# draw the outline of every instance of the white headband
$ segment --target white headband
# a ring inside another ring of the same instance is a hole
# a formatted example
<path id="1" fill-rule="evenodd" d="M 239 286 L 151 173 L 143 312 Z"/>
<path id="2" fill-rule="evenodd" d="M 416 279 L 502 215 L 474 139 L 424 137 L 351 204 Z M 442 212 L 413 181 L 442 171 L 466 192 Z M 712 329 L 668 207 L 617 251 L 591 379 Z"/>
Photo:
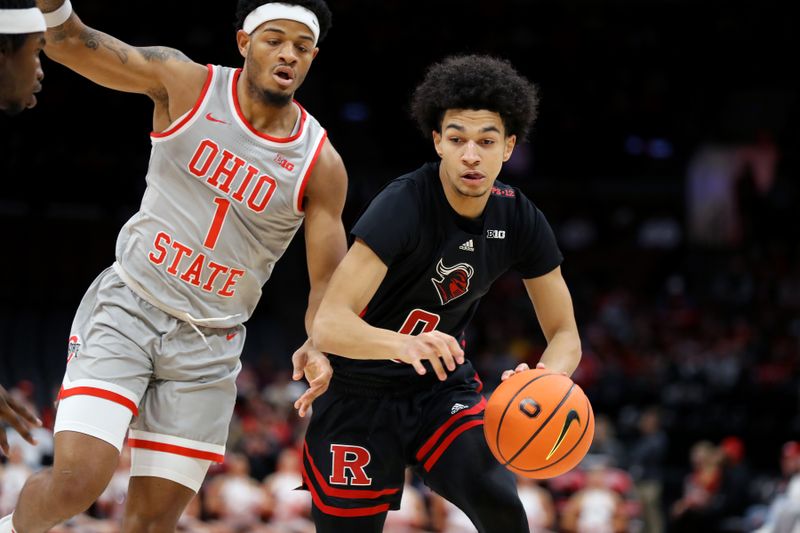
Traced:
<path id="1" fill-rule="evenodd" d="M 250 34 L 258 27 L 265 22 L 273 20 L 285 19 L 295 21 L 305 25 L 312 31 L 315 47 L 319 39 L 320 28 L 318 20 L 315 14 L 311 11 L 301 6 L 278 3 L 264 4 L 250 12 L 245 19 L 243 25 L 243 29 L 246 33 Z"/>
<path id="2" fill-rule="evenodd" d="M 27 8 L 25 9 L 0 9 L 0 34 L 24 34 L 42 32 L 46 32 L 46 26 L 44 17 L 38 8 Z"/>

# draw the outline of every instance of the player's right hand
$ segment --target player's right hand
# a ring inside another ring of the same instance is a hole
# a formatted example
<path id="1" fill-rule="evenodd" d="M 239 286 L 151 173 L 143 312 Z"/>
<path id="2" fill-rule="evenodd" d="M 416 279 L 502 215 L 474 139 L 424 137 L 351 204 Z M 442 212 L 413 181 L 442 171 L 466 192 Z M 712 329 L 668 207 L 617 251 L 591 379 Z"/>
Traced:
<path id="1" fill-rule="evenodd" d="M 448 377 L 444 367 L 451 371 L 455 370 L 457 364 L 464 364 L 464 352 L 455 338 L 447 334 L 435 330 L 414 336 L 409 336 L 405 341 L 399 359 L 404 362 L 412 365 L 420 376 L 426 374 L 426 368 L 421 361 L 428 360 L 433 368 L 438 378 L 443 381 Z"/>
<path id="2" fill-rule="evenodd" d="M 30 430 L 34 427 L 38 427 L 42 425 L 41 421 L 30 411 L 25 407 L 12 398 L 4 388 L 0 386 L 0 420 L 7 422 L 28 442 L 32 444 L 36 444 L 35 440 L 31 434 Z M 0 426 L 0 451 L 7 456 L 9 449 L 5 430 Z"/>

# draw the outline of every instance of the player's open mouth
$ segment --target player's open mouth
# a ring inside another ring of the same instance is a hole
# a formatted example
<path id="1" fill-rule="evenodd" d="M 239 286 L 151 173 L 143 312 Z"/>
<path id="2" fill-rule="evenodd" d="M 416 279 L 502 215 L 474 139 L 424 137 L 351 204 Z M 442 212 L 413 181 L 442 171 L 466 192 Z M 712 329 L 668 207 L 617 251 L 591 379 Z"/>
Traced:
<path id="1" fill-rule="evenodd" d="M 468 172 L 461 175 L 461 178 L 468 181 L 472 181 L 477 182 L 483 180 L 485 177 L 485 175 L 476 171 Z"/>
<path id="2" fill-rule="evenodd" d="M 294 73 L 291 68 L 287 67 L 277 67 L 273 72 L 273 77 L 281 87 L 289 87 L 293 83 L 294 79 Z"/>

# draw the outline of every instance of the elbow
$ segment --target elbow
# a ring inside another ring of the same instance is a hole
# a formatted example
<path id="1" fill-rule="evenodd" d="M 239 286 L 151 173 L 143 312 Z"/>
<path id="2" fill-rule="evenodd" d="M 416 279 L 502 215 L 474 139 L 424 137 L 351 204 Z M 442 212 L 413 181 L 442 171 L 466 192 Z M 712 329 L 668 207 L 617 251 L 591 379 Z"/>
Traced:
<path id="1" fill-rule="evenodd" d="M 323 352 L 329 353 L 336 352 L 333 348 L 333 326 L 327 312 L 326 314 L 321 308 L 316 315 L 312 325 L 312 337 L 314 345 L 317 349 Z"/>

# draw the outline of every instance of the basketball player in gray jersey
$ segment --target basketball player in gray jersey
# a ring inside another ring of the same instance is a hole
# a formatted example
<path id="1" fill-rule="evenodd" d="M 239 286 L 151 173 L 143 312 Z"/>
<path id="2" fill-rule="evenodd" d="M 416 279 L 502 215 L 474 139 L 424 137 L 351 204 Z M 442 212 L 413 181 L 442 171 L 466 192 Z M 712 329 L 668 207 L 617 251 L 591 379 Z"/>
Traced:
<path id="1" fill-rule="evenodd" d="M 148 95 L 154 101 L 152 152 L 141 210 L 126 223 L 117 239 L 116 262 L 93 282 L 76 313 L 69 341 L 68 359 L 55 426 L 54 467 L 29 478 L 13 515 L 0 520 L 0 532 L 39 533 L 89 507 L 111 479 L 125 435 L 132 450 L 131 478 L 123 527 L 126 532 L 173 532 L 180 514 L 200 486 L 211 462 L 222 462 L 245 332 L 242 323 L 250 317 L 273 267 L 304 220 L 311 291 L 305 325 L 309 328 L 330 275 L 347 250 L 341 216 L 347 181 L 344 166 L 319 123 L 292 98 L 318 52 L 317 44 L 330 27 L 331 15 L 323 0 L 239 1 L 237 43 L 245 62 L 241 70 L 195 63 L 177 50 L 160 47 L 136 48 L 84 25 L 67 0 L 38 0 L 48 22 L 46 54 L 96 83 L 118 90 Z M 312 387 L 295 404 L 302 416 L 330 381 L 331 371 L 327 358 L 307 342 L 293 357 L 296 380 L 305 375 Z"/>
<path id="2" fill-rule="evenodd" d="M 35 93 L 40 90 L 43 73 L 38 55 L 44 44 L 45 19 L 33 0 L 0 0 L 0 110 L 13 115 L 36 105 Z M 0 420 L 10 425 L 28 442 L 35 443 L 30 431 L 33 427 L 42 425 L 37 417 L 0 386 Z M 0 426 L 0 453 L 8 453 L 8 444 L 4 427 Z"/>

